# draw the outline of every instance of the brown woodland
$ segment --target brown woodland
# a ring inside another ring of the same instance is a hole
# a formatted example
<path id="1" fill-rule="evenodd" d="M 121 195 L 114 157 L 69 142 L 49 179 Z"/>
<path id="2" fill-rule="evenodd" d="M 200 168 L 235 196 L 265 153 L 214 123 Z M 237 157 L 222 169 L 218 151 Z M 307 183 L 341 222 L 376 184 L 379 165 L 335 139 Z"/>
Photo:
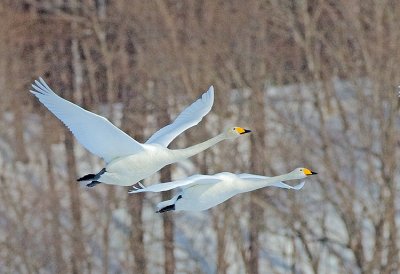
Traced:
<path id="1" fill-rule="evenodd" d="M 390 274 L 400 272 L 400 102 L 396 88 L 400 83 L 400 3 L 389 0 L 252 0 L 246 1 L 174 0 L 1 0 L 0 5 L 0 220 L 0 273 L 270 273 L 331 273 Z M 215 100 L 213 108 L 200 124 L 181 135 L 170 146 L 176 148 L 186 147 L 212 137 L 228 126 L 237 125 L 252 129 L 251 136 L 221 143 L 183 163 L 172 165 L 143 182 L 149 184 L 199 173 L 210 174 L 224 171 L 277 175 L 303 165 L 320 173 L 309 180 L 300 192 L 269 188 L 235 197 L 204 213 L 178 212 L 154 214 L 155 204 L 173 193 L 128 195 L 125 187 L 103 185 L 87 188 L 78 184 L 75 178 L 102 169 L 103 162 L 81 147 L 66 128 L 28 92 L 31 83 L 41 75 L 59 95 L 107 118 L 142 143 L 159 128 L 167 124 L 212 84 L 215 88 Z"/>

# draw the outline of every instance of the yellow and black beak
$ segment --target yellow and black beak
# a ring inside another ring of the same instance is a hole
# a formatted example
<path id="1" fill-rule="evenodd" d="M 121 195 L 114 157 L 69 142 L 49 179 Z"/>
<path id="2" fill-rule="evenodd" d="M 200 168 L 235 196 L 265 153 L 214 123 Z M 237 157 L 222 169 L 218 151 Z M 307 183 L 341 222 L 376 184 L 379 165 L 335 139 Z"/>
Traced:
<path id="1" fill-rule="evenodd" d="M 315 175 L 319 173 L 315 172 L 314 172 L 308 169 L 304 169 L 304 174 L 308 176 L 311 175 Z"/>
<path id="2" fill-rule="evenodd" d="M 250 130 L 239 127 L 236 127 L 236 131 L 240 134 L 244 134 L 249 133 L 252 131 Z"/>

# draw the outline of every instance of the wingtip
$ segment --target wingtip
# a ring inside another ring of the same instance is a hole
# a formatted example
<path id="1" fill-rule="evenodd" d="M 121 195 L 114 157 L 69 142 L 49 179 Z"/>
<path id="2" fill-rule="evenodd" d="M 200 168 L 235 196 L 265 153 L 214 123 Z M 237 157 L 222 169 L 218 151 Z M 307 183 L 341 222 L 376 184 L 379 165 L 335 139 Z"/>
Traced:
<path id="1" fill-rule="evenodd" d="M 142 189 L 131 189 L 133 190 L 129 190 L 128 193 L 129 194 L 133 194 L 137 193 L 146 192 Z"/>
<path id="2" fill-rule="evenodd" d="M 205 94 L 206 96 L 207 94 L 208 100 L 209 100 L 213 101 L 214 99 L 214 87 L 215 86 L 211 85 Z"/>
<path id="3" fill-rule="evenodd" d="M 296 186 L 292 187 L 296 190 L 299 190 L 303 188 L 305 184 L 305 181 L 301 181 L 301 183 Z"/>
<path id="4" fill-rule="evenodd" d="M 41 77 L 39 77 L 40 84 L 41 82 L 43 85 L 44 86 L 49 89 L 50 89 L 45 80 Z"/>
<path id="5" fill-rule="evenodd" d="M 200 99 L 204 102 L 212 102 L 213 104 L 214 98 L 214 89 L 212 85 L 211 85 L 207 91 L 203 93 Z"/>
<path id="6" fill-rule="evenodd" d="M 31 90 L 29 90 L 30 92 L 36 96 L 38 94 L 44 95 L 45 94 L 39 91 Z"/>
<path id="7" fill-rule="evenodd" d="M 44 95 L 45 93 L 42 87 L 41 88 L 41 84 L 39 84 L 37 80 L 35 80 L 33 85 L 32 83 L 31 86 L 33 89 L 34 90 L 30 90 L 33 94 L 37 94 L 38 93 Z"/>

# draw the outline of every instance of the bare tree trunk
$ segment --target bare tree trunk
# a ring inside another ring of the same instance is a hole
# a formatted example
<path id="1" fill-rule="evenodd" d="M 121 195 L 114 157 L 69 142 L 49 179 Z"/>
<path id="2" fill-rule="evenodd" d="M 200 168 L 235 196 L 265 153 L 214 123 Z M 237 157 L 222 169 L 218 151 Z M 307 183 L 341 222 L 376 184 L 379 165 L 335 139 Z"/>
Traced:
<path id="1" fill-rule="evenodd" d="M 259 272 L 259 252 L 260 248 L 259 245 L 259 241 L 260 221 L 263 219 L 259 217 L 263 215 L 263 213 L 260 207 L 253 201 L 257 199 L 258 195 L 256 191 L 251 194 L 250 212 L 249 229 L 249 241 L 248 256 L 246 264 L 247 273 L 251 273 L 258 274 Z"/>
<path id="2" fill-rule="evenodd" d="M 221 209 L 216 209 L 213 213 L 213 218 L 214 230 L 216 231 L 217 237 L 217 255 L 216 257 L 217 269 L 216 273 L 220 274 L 224 274 L 227 273 L 228 265 L 225 257 L 226 247 L 226 236 L 227 230 L 226 213 L 227 211 L 225 206 L 224 205 L 220 205 L 220 207 L 224 207 Z"/>
<path id="3" fill-rule="evenodd" d="M 14 122 L 15 138 L 16 160 L 24 163 L 28 163 L 29 159 L 25 149 L 25 142 L 23 137 L 24 129 L 23 115 L 21 111 L 20 103 L 16 103 L 12 105 L 16 108 L 15 113 Z"/>
<path id="4" fill-rule="evenodd" d="M 85 252 L 83 242 L 83 237 L 80 196 L 79 189 L 79 184 L 76 182 L 77 172 L 76 162 L 74 152 L 74 139 L 71 133 L 68 132 L 65 137 L 65 146 L 67 154 L 68 180 L 67 182 L 69 186 L 71 195 L 70 200 L 71 204 L 71 208 L 74 226 L 73 229 L 73 264 L 73 272 L 78 273 L 82 272 Z M 75 37 L 70 41 L 71 45 L 71 56 L 72 74 L 73 90 L 72 97 L 76 104 L 82 104 L 82 97 L 81 88 L 83 77 L 83 71 L 82 64 L 79 52 L 79 42 Z M 77 25 L 73 22 L 71 25 L 72 32 L 75 32 Z M 76 2 L 71 0 L 71 5 L 73 9 L 76 9 Z"/>
<path id="5" fill-rule="evenodd" d="M 388 273 L 386 274 L 394 273 L 399 270 L 399 258 L 398 235 L 398 229 L 396 222 L 396 200 L 398 196 L 396 193 L 396 184 L 394 180 L 397 166 L 396 153 L 392 148 L 396 146 L 396 133 L 393 129 L 393 117 L 396 117 L 396 113 L 394 109 L 391 119 L 387 119 L 386 126 L 388 128 L 383 135 L 384 150 L 384 154 L 381 159 L 382 165 L 382 173 L 384 180 L 387 193 L 385 199 L 386 200 L 385 207 L 385 219 L 388 227 L 389 237 L 388 235 L 387 261 L 386 265 L 383 269 L 382 273 Z"/>
<path id="6" fill-rule="evenodd" d="M 47 165 L 47 179 L 49 191 L 50 206 L 51 218 L 51 227 L 52 247 L 54 251 L 53 255 L 55 266 L 55 273 L 64 273 L 67 271 L 65 262 L 63 258 L 62 243 L 62 239 L 60 230 L 61 226 L 61 223 L 59 218 L 60 214 L 60 204 L 58 194 L 55 185 L 56 181 L 55 180 L 53 171 L 52 167 L 52 163 L 51 144 L 44 144 L 44 150 L 46 155 Z M 51 129 L 47 129 L 46 132 L 46 137 L 51 130 Z"/>
<path id="7" fill-rule="evenodd" d="M 174 244 L 174 224 L 172 216 L 173 213 L 167 213 L 163 213 L 163 222 L 164 238 L 163 242 L 164 248 L 164 274 L 173 274 L 175 271 L 175 267 Z M 161 170 L 160 175 L 160 182 L 167 182 L 171 181 L 171 167 L 166 167 Z M 170 191 L 165 191 L 167 192 L 162 192 L 162 199 L 165 200 L 170 199 L 170 195 L 171 195 Z"/>
<path id="8" fill-rule="evenodd" d="M 396 206 L 395 202 L 396 196 L 395 191 L 393 188 L 390 193 L 390 197 L 388 197 L 388 210 L 387 217 L 389 229 L 389 237 L 388 241 L 389 245 L 387 258 L 388 258 L 387 266 L 385 269 L 384 273 L 390 274 L 399 271 L 399 259 L 398 236 L 398 228 L 396 224 Z"/>
<path id="9" fill-rule="evenodd" d="M 27 163 L 29 160 L 25 147 L 24 135 L 24 126 L 25 126 L 21 103 L 21 99 L 19 93 L 15 93 L 11 98 L 12 103 L 11 104 L 14 109 L 14 124 L 13 122 L 14 128 L 14 144 L 16 160 L 25 163 Z M 15 72 L 15 75 L 18 75 L 19 70 L 15 67 L 15 63 L 10 63 L 9 68 L 11 69 L 11 73 Z"/>
<path id="10" fill-rule="evenodd" d="M 104 223 L 102 234 L 103 232 L 103 256 L 102 263 L 103 273 L 106 274 L 108 273 L 109 265 L 109 261 L 110 239 L 109 235 L 110 231 L 110 227 L 112 219 L 112 217 L 113 197 L 115 196 L 115 189 L 113 188 L 108 190 L 106 198 L 105 215 L 105 225 Z"/>
<path id="11" fill-rule="evenodd" d="M 264 166 L 266 162 L 265 159 L 264 150 L 259 148 L 265 148 L 265 135 L 266 137 L 265 128 L 265 112 L 264 95 L 263 90 L 253 89 L 253 100 L 252 105 L 257 111 L 253 113 L 254 117 L 254 131 L 258 134 L 253 134 L 250 136 L 251 140 L 250 148 L 251 152 L 251 157 L 250 170 L 256 174 L 261 174 L 265 173 Z M 259 274 L 259 250 L 260 252 L 259 239 L 260 227 L 264 219 L 259 217 L 263 215 L 263 210 L 254 202 L 258 199 L 260 199 L 261 192 L 251 192 L 249 234 L 249 255 L 247 263 L 248 273 Z"/>
<path id="12" fill-rule="evenodd" d="M 72 222 L 73 226 L 72 231 L 72 248 L 73 252 L 71 254 L 72 273 L 77 274 L 82 272 L 81 264 L 85 254 L 83 242 L 81 213 L 81 209 L 79 189 L 79 184 L 76 183 L 76 164 L 74 152 L 74 142 L 72 134 L 66 130 L 65 135 L 65 139 L 64 143 L 67 156 L 67 163 L 68 175 L 66 183 L 68 184 L 70 197 L 70 208 L 72 216 Z"/>
<path id="13" fill-rule="evenodd" d="M 163 229 L 164 237 L 163 241 L 164 251 L 164 274 L 173 274 L 175 271 L 174 241 L 174 231 L 173 212 L 168 212 L 162 214 L 163 220 Z M 168 106 L 168 102 L 165 98 L 168 96 L 164 96 L 159 105 L 158 120 L 157 118 L 159 127 L 162 127 L 170 122 L 169 115 L 167 110 Z M 167 182 L 171 181 L 171 167 L 167 166 L 160 170 L 160 182 Z M 171 196 L 171 191 L 166 191 L 161 194 L 163 200 L 168 200 Z"/>
<path id="14" fill-rule="evenodd" d="M 143 211 L 144 195 L 134 195 L 134 196 L 127 194 L 126 199 L 128 199 L 128 209 L 131 215 L 131 223 L 130 225 L 131 229 L 129 233 L 129 243 L 132 256 L 133 254 L 134 260 L 133 273 L 140 273 L 147 274 L 147 268 L 146 249 L 144 241 L 144 225 L 142 217 Z M 127 106 L 124 108 L 122 126 L 123 124 L 123 129 L 126 133 L 135 138 L 135 140 L 142 141 L 143 139 L 142 131 L 138 132 L 133 130 L 137 127 L 132 125 L 138 124 L 144 127 L 146 111 L 144 104 L 140 103 L 141 97 L 136 97 L 132 100 L 132 96 L 126 96 L 126 100 L 128 101 Z M 132 110 L 136 110 L 139 112 L 135 113 L 131 113 Z M 138 118 L 137 113 L 142 114 Z"/>
<path id="15" fill-rule="evenodd" d="M 135 197 L 129 196 L 129 203 L 130 207 L 129 210 L 131 213 L 131 227 L 132 229 L 130 233 L 130 246 L 134 259 L 135 264 L 133 269 L 133 273 L 140 273 L 147 274 L 147 269 L 146 254 L 144 242 L 144 232 L 142 216 L 143 208 L 144 195 L 135 195 Z"/>

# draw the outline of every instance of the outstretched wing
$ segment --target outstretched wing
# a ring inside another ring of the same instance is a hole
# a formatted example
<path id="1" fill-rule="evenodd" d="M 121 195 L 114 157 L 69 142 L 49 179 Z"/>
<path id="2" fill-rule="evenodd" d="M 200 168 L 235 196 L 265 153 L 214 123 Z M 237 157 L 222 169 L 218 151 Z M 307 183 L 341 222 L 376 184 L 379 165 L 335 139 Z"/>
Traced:
<path id="1" fill-rule="evenodd" d="M 212 85 L 204 95 L 203 93 L 202 97 L 193 103 L 182 112 L 178 116 L 173 123 L 166 126 L 162 128 L 155 133 L 150 137 L 146 143 L 150 144 L 155 143 L 159 144 L 166 147 L 181 133 L 189 128 L 194 126 L 198 124 L 207 113 L 211 110 L 214 100 L 214 89 Z"/>
<path id="2" fill-rule="evenodd" d="M 305 184 L 305 181 L 301 181 L 300 183 L 294 186 L 291 186 L 282 182 L 275 182 L 271 183 L 270 187 L 271 186 L 273 186 L 281 188 L 289 189 L 298 190 L 302 189 Z"/>
<path id="3" fill-rule="evenodd" d="M 237 176 L 242 179 L 265 179 L 272 178 L 270 177 L 259 175 L 244 173 L 240 174 L 237 175 Z"/>
<path id="4" fill-rule="evenodd" d="M 273 181 L 273 177 L 269 177 L 260 175 L 250 174 L 244 173 L 242 174 L 238 174 L 238 177 L 242 179 L 259 180 L 271 180 L 269 186 L 273 186 L 281 188 L 297 190 L 299 190 L 304 187 L 305 183 L 305 181 L 302 181 L 298 184 L 294 186 L 289 185 L 284 183 L 280 181 Z"/>
<path id="5" fill-rule="evenodd" d="M 41 77 L 32 86 L 34 90 L 30 90 L 49 110 L 67 126 L 81 144 L 92 153 L 103 158 L 107 163 L 116 158 L 133 154 L 143 150 L 142 145 L 115 126 L 105 118 L 88 111 L 56 95 L 49 87 Z"/>
<path id="6" fill-rule="evenodd" d="M 216 178 L 212 176 L 206 175 L 194 175 L 185 179 L 164 183 L 154 184 L 147 187 L 142 187 L 142 188 L 129 191 L 129 193 L 150 192 L 161 192 L 166 191 L 180 187 L 185 187 L 185 188 L 200 184 L 215 184 L 221 181 L 221 179 Z"/>

